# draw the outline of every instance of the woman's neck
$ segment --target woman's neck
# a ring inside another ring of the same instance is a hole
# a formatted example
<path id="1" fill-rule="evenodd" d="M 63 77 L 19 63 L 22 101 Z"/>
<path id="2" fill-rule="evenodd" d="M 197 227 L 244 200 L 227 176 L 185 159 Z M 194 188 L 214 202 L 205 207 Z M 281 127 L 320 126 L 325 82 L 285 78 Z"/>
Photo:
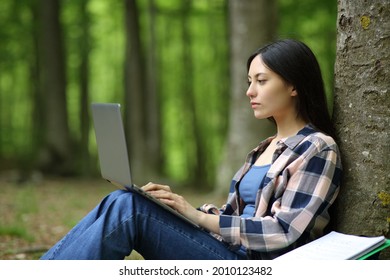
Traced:
<path id="1" fill-rule="evenodd" d="M 298 118 L 291 119 L 279 120 L 275 120 L 277 125 L 277 134 L 275 140 L 279 140 L 285 138 L 295 135 L 303 128 L 307 125 L 307 122 L 306 122 L 300 118 L 296 117 Z"/>

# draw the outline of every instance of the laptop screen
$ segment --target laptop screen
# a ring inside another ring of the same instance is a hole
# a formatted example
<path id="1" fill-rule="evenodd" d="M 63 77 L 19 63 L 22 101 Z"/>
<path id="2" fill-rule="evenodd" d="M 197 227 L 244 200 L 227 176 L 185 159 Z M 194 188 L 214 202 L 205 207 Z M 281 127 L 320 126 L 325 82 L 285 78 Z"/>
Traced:
<path id="1" fill-rule="evenodd" d="M 92 103 L 92 112 L 98 151 L 101 173 L 103 178 L 111 182 L 126 186 L 130 186 L 132 185 L 126 141 L 120 108 L 120 104 L 108 103 Z"/>

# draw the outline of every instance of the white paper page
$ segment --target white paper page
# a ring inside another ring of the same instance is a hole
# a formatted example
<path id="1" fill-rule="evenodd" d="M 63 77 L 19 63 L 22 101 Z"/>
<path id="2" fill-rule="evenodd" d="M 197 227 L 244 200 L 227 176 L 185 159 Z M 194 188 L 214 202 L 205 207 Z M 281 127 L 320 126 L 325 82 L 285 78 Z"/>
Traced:
<path id="1" fill-rule="evenodd" d="M 362 237 L 334 232 L 332 232 L 316 240 L 276 258 L 278 260 L 296 259 L 317 260 L 343 260 L 355 258 L 362 255 L 362 252 L 366 252 L 367 250 L 375 245 L 385 242 L 385 238 L 383 236 L 377 237 Z"/>

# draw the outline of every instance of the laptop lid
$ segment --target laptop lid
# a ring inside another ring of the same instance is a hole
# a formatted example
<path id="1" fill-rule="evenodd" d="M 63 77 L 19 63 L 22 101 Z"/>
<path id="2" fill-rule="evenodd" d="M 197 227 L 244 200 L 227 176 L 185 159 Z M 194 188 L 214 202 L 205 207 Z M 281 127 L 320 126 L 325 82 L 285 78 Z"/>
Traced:
<path id="1" fill-rule="evenodd" d="M 196 227 L 200 228 L 196 223 L 181 214 L 172 208 L 163 203 L 132 183 L 130 172 L 129 160 L 123 124 L 120 109 L 120 104 L 114 103 L 92 103 L 92 112 L 99 158 L 100 166 L 102 177 L 115 185 L 138 193 L 148 199 L 152 201 L 173 214 Z"/>
<path id="2" fill-rule="evenodd" d="M 124 129 L 120 108 L 120 104 L 114 103 L 92 103 L 92 112 L 99 158 L 101 173 L 103 178 L 113 183 L 117 183 L 123 186 L 131 186 L 132 184 L 128 154 Z"/>

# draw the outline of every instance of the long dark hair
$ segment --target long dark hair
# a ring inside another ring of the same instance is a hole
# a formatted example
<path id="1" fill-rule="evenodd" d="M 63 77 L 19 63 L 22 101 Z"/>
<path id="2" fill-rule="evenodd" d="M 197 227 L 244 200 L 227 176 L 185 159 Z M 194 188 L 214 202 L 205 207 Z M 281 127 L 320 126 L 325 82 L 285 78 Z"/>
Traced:
<path id="1" fill-rule="evenodd" d="M 265 65 L 271 70 L 277 74 L 289 84 L 293 85 L 298 93 L 297 97 L 296 108 L 299 115 L 305 121 L 312 124 L 318 129 L 334 138 L 336 137 L 332 121 L 328 109 L 323 80 L 318 62 L 315 56 L 308 46 L 299 41 L 291 39 L 283 39 L 267 45 L 259 49 L 248 58 L 247 65 L 247 71 L 249 71 L 250 64 L 255 57 L 260 55 Z"/>

